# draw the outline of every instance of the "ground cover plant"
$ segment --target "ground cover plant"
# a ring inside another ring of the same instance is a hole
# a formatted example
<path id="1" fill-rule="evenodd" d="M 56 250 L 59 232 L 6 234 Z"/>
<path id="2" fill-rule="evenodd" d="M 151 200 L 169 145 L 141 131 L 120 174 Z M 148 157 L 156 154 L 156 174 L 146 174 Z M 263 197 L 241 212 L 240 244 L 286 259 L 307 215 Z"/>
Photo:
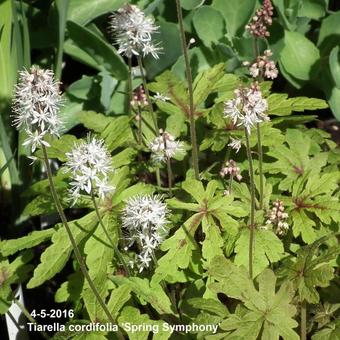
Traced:
<path id="1" fill-rule="evenodd" d="M 339 13 L 334 2 L 325 0 L 285 1 L 228 0 L 108 1 L 85 2 L 76 0 L 34 1 L 2 0 L 0 4 L 0 127 L 1 225 L 0 258 L 0 315 L 11 316 L 11 306 L 16 305 L 28 319 L 26 325 L 30 339 L 288 339 L 336 339 L 340 337 L 339 243 L 340 205 L 339 201 L 340 153 L 336 140 L 337 124 L 331 118 L 333 135 L 321 128 L 331 117 L 339 117 Z M 16 298 L 17 287 L 23 287 L 25 304 Z"/>

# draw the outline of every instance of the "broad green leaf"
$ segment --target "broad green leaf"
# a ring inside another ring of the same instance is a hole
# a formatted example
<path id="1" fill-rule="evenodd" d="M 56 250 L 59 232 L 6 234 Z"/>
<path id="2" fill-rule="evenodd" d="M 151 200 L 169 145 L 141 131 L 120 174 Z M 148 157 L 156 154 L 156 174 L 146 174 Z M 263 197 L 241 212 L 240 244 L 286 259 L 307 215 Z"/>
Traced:
<path id="1" fill-rule="evenodd" d="M 44 230 L 34 231 L 26 236 L 16 239 L 4 240 L 0 242 L 0 251 L 3 256 L 8 256 L 13 254 L 21 250 L 34 247 L 47 240 L 51 238 L 56 231 L 54 228 Z"/>
<path id="2" fill-rule="evenodd" d="M 178 25 L 171 22 L 162 21 L 156 23 L 159 27 L 159 34 L 154 35 L 155 43 L 160 42 L 160 46 L 162 47 L 162 54 L 160 55 L 160 59 L 156 59 L 150 56 L 147 56 L 144 62 L 145 67 L 147 72 L 147 78 L 152 79 L 157 75 L 164 71 L 176 62 L 176 61 L 182 53 L 180 40 L 179 35 Z"/>
<path id="3" fill-rule="evenodd" d="M 313 227 L 315 227 L 315 222 L 307 216 L 305 212 L 302 210 L 296 210 L 291 213 L 291 218 L 293 222 L 293 233 L 294 237 L 298 237 L 300 235 L 305 243 L 309 244 L 316 240 L 316 233 Z"/>
<path id="4" fill-rule="evenodd" d="M 100 296 L 105 301 L 109 293 L 108 288 L 109 280 L 108 282 L 107 274 L 114 252 L 113 248 L 110 242 L 107 238 L 101 225 L 99 224 L 93 234 L 86 243 L 84 248 L 84 252 L 86 255 L 86 264 L 88 268 L 88 273 L 97 289 Z M 97 320 L 103 321 L 107 321 L 107 318 L 104 312 L 87 281 L 84 281 L 84 284 L 82 294 L 85 306 L 90 318 L 93 322 Z M 118 236 L 116 230 L 114 230 L 114 226 L 116 226 L 116 221 L 109 214 L 105 214 L 102 221 L 114 244 L 117 244 L 118 240 Z"/>
<path id="5" fill-rule="evenodd" d="M 221 256 L 217 256 L 212 262 L 209 269 L 209 273 L 217 282 L 210 284 L 210 288 L 217 293 L 222 293 L 230 297 L 241 300 L 244 304 L 245 308 L 243 310 L 237 309 L 235 313 L 228 316 L 225 320 L 221 322 L 220 327 L 230 333 L 223 339 L 238 339 L 245 337 L 248 339 L 257 339 L 262 329 L 262 334 L 261 339 L 265 340 L 269 339 L 273 340 L 277 340 L 281 337 L 286 340 L 297 340 L 300 338 L 294 330 L 298 325 L 293 318 L 296 312 L 296 308 L 291 303 L 294 296 L 294 290 L 291 282 L 285 282 L 276 293 L 276 278 L 273 272 L 269 269 L 265 269 L 257 278 L 258 286 L 258 291 L 255 287 L 253 281 L 249 279 L 248 274 L 244 267 L 238 267 Z"/>
<path id="6" fill-rule="evenodd" d="M 211 47 L 213 42 L 215 45 L 224 36 L 225 22 L 223 17 L 221 13 L 217 10 L 210 6 L 202 6 L 195 11 L 193 18 L 193 24 L 197 33 L 199 37 L 207 47 Z M 209 25 L 206 24 L 209 23 Z"/>
<path id="7" fill-rule="evenodd" d="M 113 117 L 108 117 L 100 113 L 97 113 L 93 111 L 82 111 L 77 114 L 80 123 L 82 123 L 86 128 L 94 131 L 98 133 L 100 133 L 113 121 Z"/>
<path id="8" fill-rule="evenodd" d="M 195 80 L 193 84 L 194 90 L 194 106 L 198 106 L 203 103 L 212 92 L 216 91 L 218 82 L 224 77 L 225 64 L 219 64 L 206 71 L 199 73 Z"/>
<path id="9" fill-rule="evenodd" d="M 212 299 L 207 299 L 196 297 L 197 298 L 192 298 L 188 300 L 188 304 L 197 309 L 218 315 L 218 316 L 225 317 L 229 315 L 229 312 L 226 306 L 219 301 Z"/>
<path id="10" fill-rule="evenodd" d="M 107 306 L 111 314 L 115 319 L 118 315 L 118 314 L 123 307 L 126 302 L 131 298 L 131 289 L 129 285 L 128 284 L 124 284 L 112 290 Z"/>
<path id="11" fill-rule="evenodd" d="M 81 0 L 70 0 L 69 8 L 68 13 L 68 19 L 77 23 L 81 25 L 85 25 L 86 24 L 100 15 L 114 11 L 121 7 L 125 4 L 125 0 L 100 0 L 85 2 Z"/>
<path id="12" fill-rule="evenodd" d="M 326 0 L 305 0 L 307 1 L 303 1 L 302 5 L 298 12 L 298 16 L 301 17 L 306 17 L 317 20 L 321 18 L 325 15 L 327 9 L 327 5 L 328 1 Z"/>
<path id="13" fill-rule="evenodd" d="M 72 148 L 77 140 L 76 136 L 66 134 L 57 139 L 55 139 L 51 142 L 49 143 L 50 145 L 51 146 L 47 148 L 47 154 L 49 159 L 55 158 L 61 161 L 61 162 L 65 162 L 67 159 L 66 153 L 71 151 Z M 40 158 L 43 159 L 43 155 L 42 150 L 38 150 L 35 155 Z"/>
<path id="14" fill-rule="evenodd" d="M 77 272 L 69 275 L 66 282 L 62 283 L 58 290 L 56 292 L 54 298 L 57 303 L 69 302 L 78 303 L 81 297 L 81 293 L 83 288 L 83 283 L 84 279 L 83 275 L 79 272 Z"/>
<path id="15" fill-rule="evenodd" d="M 12 303 L 13 298 L 13 294 L 11 285 L 27 280 L 27 275 L 30 270 L 32 270 L 32 266 L 26 264 L 32 259 L 33 255 L 31 251 L 24 251 L 11 262 L 4 260 L 0 262 L 0 314 L 5 314 L 8 310 Z"/>
<path id="16" fill-rule="evenodd" d="M 293 112 L 302 112 L 306 110 L 312 110 L 323 109 L 328 107 L 327 103 L 323 100 L 314 98 L 301 97 L 289 98 L 287 94 L 275 94 L 270 95 L 267 99 L 269 108 L 268 113 L 270 115 L 282 116 L 289 115 Z"/>
<path id="17" fill-rule="evenodd" d="M 279 238 L 270 230 L 255 230 L 254 234 L 253 262 L 253 268 L 254 276 L 256 276 L 271 264 L 277 262 L 282 259 L 284 255 L 284 251 L 283 244 Z M 249 262 L 249 243 L 250 231 L 247 229 L 243 229 L 239 238 L 236 242 L 235 250 L 236 254 L 234 263 L 248 268 Z"/>
<path id="18" fill-rule="evenodd" d="M 340 49 L 339 46 L 337 46 L 332 49 L 332 50 L 329 57 L 330 69 L 332 76 L 336 85 L 339 90 L 340 88 L 340 70 L 339 53 Z"/>
<path id="19" fill-rule="evenodd" d="M 278 275 L 293 283 L 299 294 L 300 302 L 305 300 L 309 303 L 315 304 L 319 302 L 319 294 L 316 287 L 327 287 L 334 276 L 334 270 L 332 267 L 331 261 L 335 261 L 340 252 L 338 246 L 330 247 L 326 250 L 320 251 L 319 249 L 322 244 L 326 242 L 329 236 L 325 236 L 311 244 L 302 248 L 297 251 L 297 257 L 291 256 L 283 260 L 282 266 L 278 269 Z"/>
<path id="20" fill-rule="evenodd" d="M 52 236 L 52 244 L 41 254 L 40 263 L 34 270 L 33 276 L 27 284 L 27 288 L 34 288 L 42 284 L 53 277 L 63 269 L 71 254 L 72 250 L 72 246 L 66 231 L 62 225 Z M 95 213 L 92 212 L 78 220 L 69 222 L 70 229 L 77 244 L 89 234 L 97 224 L 97 219 Z"/>
<path id="21" fill-rule="evenodd" d="M 134 139 L 131 128 L 129 124 L 129 117 L 125 116 L 120 116 L 122 117 L 113 118 L 111 121 L 101 133 L 101 138 L 103 138 L 110 152 L 114 150 L 128 142 L 132 142 Z"/>
<path id="22" fill-rule="evenodd" d="M 280 61 L 287 72 L 292 75 L 298 79 L 303 80 L 308 80 L 312 76 L 313 76 L 312 72 L 316 64 L 319 60 L 320 56 L 319 51 L 315 45 L 309 40 L 300 33 L 296 32 L 285 31 L 284 46 L 280 54 Z"/>
<path id="23" fill-rule="evenodd" d="M 219 255 L 223 255 L 222 247 L 224 243 L 224 241 L 221 235 L 221 231 L 214 221 L 214 219 L 210 216 L 203 218 L 202 223 L 202 228 L 205 236 L 202 245 L 202 256 L 209 264 L 214 257 Z"/>
<path id="24" fill-rule="evenodd" d="M 244 31 L 245 27 L 254 11 L 256 0 L 230 0 L 226 1 L 222 0 L 213 0 L 212 7 L 220 11 L 222 14 L 226 22 L 228 36 L 230 40 L 236 36 L 241 36 Z"/>
<path id="25" fill-rule="evenodd" d="M 158 261 L 158 265 L 155 272 L 158 276 L 163 277 L 175 275 L 178 270 L 188 268 L 191 260 L 193 251 L 198 248 L 197 244 L 194 238 L 195 233 L 204 215 L 197 213 L 192 216 L 177 230 L 173 236 L 167 239 L 162 243 L 161 248 L 162 251 L 167 251 L 167 253 L 161 257 Z"/>
<path id="26" fill-rule="evenodd" d="M 331 51 L 334 47 L 338 45 L 338 36 L 340 33 L 340 28 L 338 24 L 340 17 L 340 12 L 336 11 L 328 16 L 322 21 L 321 25 L 317 44 L 320 49 L 322 55 L 328 56 Z"/>
<path id="27" fill-rule="evenodd" d="M 122 80 L 127 79 L 128 73 L 127 67 L 123 60 L 117 53 L 114 48 L 91 31 L 83 27 L 72 21 L 68 21 L 67 26 L 70 37 L 76 45 L 92 57 L 100 67 L 103 70 L 105 70 L 113 75 L 118 79 Z"/>
<path id="28" fill-rule="evenodd" d="M 142 279 L 137 277 L 130 277 L 130 278 L 119 276 L 114 276 L 110 278 L 117 284 L 121 285 L 123 284 L 127 286 L 140 298 L 143 303 L 147 302 L 160 314 L 173 314 L 170 301 L 168 297 L 165 293 L 162 287 L 159 283 L 151 282 L 146 278 Z"/>
<path id="29" fill-rule="evenodd" d="M 193 197 L 196 201 L 200 203 L 204 200 L 205 196 L 205 191 L 202 182 L 199 181 L 194 179 L 188 178 L 182 184 L 182 188 Z"/>
<path id="30" fill-rule="evenodd" d="M 313 340 L 339 340 L 340 338 L 340 321 L 338 320 L 335 321 L 328 324 L 322 329 L 316 332 L 311 338 Z"/>

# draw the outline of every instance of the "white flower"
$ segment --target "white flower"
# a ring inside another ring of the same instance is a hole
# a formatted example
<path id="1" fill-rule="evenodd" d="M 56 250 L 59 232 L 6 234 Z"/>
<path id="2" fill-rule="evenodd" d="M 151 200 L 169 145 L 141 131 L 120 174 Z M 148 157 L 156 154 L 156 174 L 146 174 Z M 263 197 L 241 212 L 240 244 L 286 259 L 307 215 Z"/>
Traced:
<path id="1" fill-rule="evenodd" d="M 165 102 L 170 100 L 170 98 L 158 92 L 157 92 L 155 96 L 154 94 L 154 99 L 157 100 L 159 100 Z"/>
<path id="2" fill-rule="evenodd" d="M 14 114 L 13 117 L 13 124 L 18 130 L 22 129 L 27 132 L 28 137 L 23 144 L 25 146 L 30 146 L 33 153 L 39 145 L 50 146 L 44 139 L 45 134 L 50 134 L 59 137 L 59 133 L 62 128 L 62 124 L 58 116 L 59 110 L 62 104 L 62 100 L 59 89 L 60 83 L 54 80 L 54 73 L 50 70 L 44 70 L 34 66 L 29 70 L 19 71 L 19 80 L 16 86 L 12 109 Z"/>
<path id="3" fill-rule="evenodd" d="M 122 214 L 122 226 L 126 234 L 126 239 L 130 241 L 129 248 L 134 243 L 138 244 L 140 252 L 137 258 L 137 264 L 141 272 L 144 268 L 148 268 L 153 256 L 153 252 L 161 244 L 168 233 L 166 226 L 168 222 L 167 216 L 169 212 L 165 203 L 162 202 L 160 196 L 143 195 L 145 196 L 134 196 L 128 200 Z"/>
<path id="4" fill-rule="evenodd" d="M 227 145 L 229 146 L 233 149 L 237 151 L 235 152 L 238 153 L 242 145 L 242 141 L 239 139 L 234 139 L 232 136 L 231 138 L 231 142 Z"/>
<path id="5" fill-rule="evenodd" d="M 158 31 L 158 27 L 154 23 L 154 19 L 146 16 L 137 6 L 128 4 L 112 14 L 109 24 L 110 29 L 114 37 L 115 43 L 119 45 L 118 53 L 125 55 L 128 57 L 132 57 L 132 55 L 141 55 L 145 56 L 151 54 L 155 59 L 159 59 L 158 54 L 162 49 L 152 42 L 152 35 Z"/>
<path id="6" fill-rule="evenodd" d="M 149 147 L 152 153 L 152 160 L 156 162 L 164 162 L 168 159 L 170 159 L 177 155 L 178 155 L 184 152 L 184 147 L 182 141 L 176 141 L 172 135 L 165 131 L 160 130 L 161 135 L 157 137 L 149 143 Z"/>
<path id="7" fill-rule="evenodd" d="M 114 187 L 108 184 L 108 177 L 111 172 L 113 172 L 110 155 L 102 140 L 97 140 L 96 138 L 88 136 L 87 141 L 83 141 L 79 143 L 75 143 L 71 151 L 71 152 L 66 153 L 67 161 L 65 164 L 65 172 L 70 172 L 71 174 L 72 182 L 70 182 L 71 188 L 69 189 L 70 195 L 73 200 L 73 204 L 75 204 L 81 193 L 84 192 L 89 195 L 93 194 L 97 195 L 102 199 L 114 191 Z"/>
<path id="8" fill-rule="evenodd" d="M 251 128 L 255 126 L 258 123 L 269 120 L 269 117 L 264 113 L 268 110 L 268 105 L 266 100 L 262 98 L 262 94 L 259 88 L 256 83 L 249 88 L 241 88 L 235 91 L 236 98 L 230 100 L 225 103 L 224 112 L 224 116 L 230 118 L 235 125 L 245 127 L 248 133 L 251 134 Z"/>

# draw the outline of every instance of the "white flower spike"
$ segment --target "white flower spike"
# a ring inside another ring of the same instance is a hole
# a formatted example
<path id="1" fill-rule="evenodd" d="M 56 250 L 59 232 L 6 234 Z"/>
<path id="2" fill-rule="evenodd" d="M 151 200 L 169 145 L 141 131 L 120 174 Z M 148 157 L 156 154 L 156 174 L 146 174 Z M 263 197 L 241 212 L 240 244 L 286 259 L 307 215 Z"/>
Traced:
<path id="1" fill-rule="evenodd" d="M 72 180 L 69 192 L 74 205 L 82 193 L 90 195 L 94 192 L 100 199 L 104 199 L 105 197 L 113 192 L 115 188 L 108 183 L 109 174 L 113 172 L 110 155 L 105 145 L 103 140 L 97 140 L 96 138 L 88 136 L 87 141 L 83 141 L 79 143 L 75 143 L 74 146 L 70 152 L 66 153 L 67 161 L 65 164 L 65 172 L 70 172 Z"/>
<path id="2" fill-rule="evenodd" d="M 235 125 L 245 127 L 249 135 L 251 132 L 251 128 L 257 124 L 269 120 L 269 117 L 265 113 L 268 109 L 268 104 L 266 99 L 262 98 L 262 94 L 257 84 L 255 83 L 249 88 L 241 88 L 235 91 L 235 98 L 225 102 L 224 112 L 224 116 L 230 118 Z"/>
<path id="3" fill-rule="evenodd" d="M 130 242 L 129 247 L 136 243 L 137 243 L 140 249 L 140 252 L 137 257 L 137 265 L 140 272 L 149 267 L 151 261 L 154 254 L 154 250 L 158 248 L 168 234 L 167 226 L 168 222 L 167 216 L 169 212 L 165 203 L 162 202 L 162 197 L 155 195 L 143 195 L 139 196 L 134 196 L 128 200 L 122 214 L 122 226 L 126 234 L 126 239 Z"/>
<path id="4" fill-rule="evenodd" d="M 162 48 L 152 42 L 152 35 L 158 31 L 158 27 L 154 23 L 154 19 L 146 16 L 137 6 L 128 4 L 118 10 L 111 16 L 109 24 L 110 31 L 113 35 L 115 43 L 120 47 L 117 52 L 130 58 L 134 55 L 141 55 L 144 57 L 150 54 L 154 59 L 159 59 L 158 55 Z"/>
<path id="5" fill-rule="evenodd" d="M 54 80 L 54 73 L 50 70 L 44 70 L 34 66 L 29 70 L 19 71 L 19 80 L 16 86 L 12 109 L 14 114 L 13 117 L 13 124 L 18 130 L 22 130 L 26 132 L 28 137 L 22 145 L 31 147 L 33 153 L 40 145 L 50 146 L 44 139 L 45 135 L 48 134 L 59 137 L 59 133 L 63 128 L 62 123 L 58 116 L 58 113 L 63 101 L 59 89 L 60 83 Z"/>

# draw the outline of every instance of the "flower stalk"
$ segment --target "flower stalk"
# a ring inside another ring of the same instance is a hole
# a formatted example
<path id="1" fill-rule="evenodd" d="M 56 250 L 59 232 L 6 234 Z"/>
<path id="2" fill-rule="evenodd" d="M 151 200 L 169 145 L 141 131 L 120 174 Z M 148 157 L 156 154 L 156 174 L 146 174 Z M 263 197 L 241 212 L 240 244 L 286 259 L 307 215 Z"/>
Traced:
<path id="1" fill-rule="evenodd" d="M 250 221 L 249 230 L 250 228 L 249 247 L 249 274 L 250 278 L 253 278 L 253 254 L 255 230 L 255 190 L 254 177 L 253 162 L 252 158 L 250 145 L 249 134 L 246 128 L 245 129 L 245 134 L 246 144 L 247 156 L 249 164 L 250 191 L 251 198 Z"/>
<path id="2" fill-rule="evenodd" d="M 195 122 L 195 114 L 193 92 L 193 86 L 192 77 L 189 58 L 188 49 L 185 36 L 184 23 L 180 4 L 180 0 L 176 0 L 176 5 L 180 34 L 181 42 L 185 65 L 187 82 L 188 83 L 189 105 L 190 132 L 191 141 L 192 147 L 192 164 L 194 171 L 196 179 L 199 180 L 199 167 L 198 152 L 196 131 Z"/>
<path id="3" fill-rule="evenodd" d="M 300 309 L 301 307 L 300 314 L 300 339 L 302 340 L 306 340 L 307 338 L 307 304 L 306 300 L 304 300 L 301 302 Z"/>

